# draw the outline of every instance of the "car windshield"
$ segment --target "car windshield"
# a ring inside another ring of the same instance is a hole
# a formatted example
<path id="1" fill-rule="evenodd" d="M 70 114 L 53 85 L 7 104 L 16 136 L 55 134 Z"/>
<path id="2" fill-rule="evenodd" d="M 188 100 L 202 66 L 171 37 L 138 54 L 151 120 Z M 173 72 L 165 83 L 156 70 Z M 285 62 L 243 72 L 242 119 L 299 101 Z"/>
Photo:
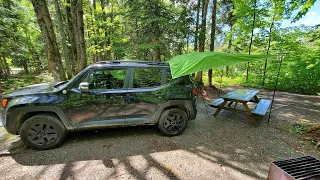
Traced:
<path id="1" fill-rule="evenodd" d="M 63 89 L 69 85 L 70 84 L 74 82 L 78 81 L 78 79 L 82 77 L 88 70 L 89 68 L 90 70 L 91 66 L 89 66 L 80 72 L 75 76 L 71 79 L 67 81 L 63 81 L 59 82 L 53 86 L 58 89 L 58 90 Z"/>

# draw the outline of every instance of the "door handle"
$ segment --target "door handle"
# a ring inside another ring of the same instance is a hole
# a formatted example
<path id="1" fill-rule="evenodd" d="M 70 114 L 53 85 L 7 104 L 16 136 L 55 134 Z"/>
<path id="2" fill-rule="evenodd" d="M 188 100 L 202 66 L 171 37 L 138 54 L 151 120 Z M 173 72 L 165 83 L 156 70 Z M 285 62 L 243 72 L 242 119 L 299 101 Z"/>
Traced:
<path id="1" fill-rule="evenodd" d="M 134 99 L 134 96 L 127 95 L 124 97 L 126 102 L 128 103 L 132 103 Z"/>
<path id="2" fill-rule="evenodd" d="M 120 99 L 118 98 L 122 99 L 125 97 L 121 96 L 112 96 L 112 95 L 108 97 L 111 99 Z"/>
<path id="3" fill-rule="evenodd" d="M 131 99 L 129 100 L 134 99 L 134 96 L 127 95 L 126 97 L 125 95 L 125 99 Z"/>

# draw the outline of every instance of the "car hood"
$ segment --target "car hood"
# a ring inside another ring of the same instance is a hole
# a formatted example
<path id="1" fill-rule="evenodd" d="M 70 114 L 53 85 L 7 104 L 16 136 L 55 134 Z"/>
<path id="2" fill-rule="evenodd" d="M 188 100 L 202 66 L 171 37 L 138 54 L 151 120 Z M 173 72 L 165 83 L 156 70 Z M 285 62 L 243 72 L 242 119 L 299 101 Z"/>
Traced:
<path id="1" fill-rule="evenodd" d="M 47 93 L 52 92 L 57 88 L 54 88 L 54 85 L 58 84 L 56 83 L 44 83 L 42 84 L 36 84 L 28 86 L 21 88 L 18 89 L 11 92 L 7 94 L 4 94 L 3 97 L 4 98 L 12 97 L 16 96 L 29 95 L 43 93 Z"/>

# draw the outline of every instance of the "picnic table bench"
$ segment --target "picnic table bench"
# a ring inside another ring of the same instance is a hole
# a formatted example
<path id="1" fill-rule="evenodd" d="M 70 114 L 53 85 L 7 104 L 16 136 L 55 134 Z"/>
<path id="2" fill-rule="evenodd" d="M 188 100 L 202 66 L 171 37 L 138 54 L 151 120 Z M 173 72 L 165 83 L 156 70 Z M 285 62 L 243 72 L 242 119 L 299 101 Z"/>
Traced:
<path id="1" fill-rule="evenodd" d="M 230 111 L 244 113 L 248 114 L 250 119 L 255 120 L 254 116 L 265 116 L 270 106 L 272 101 L 267 99 L 260 99 L 256 96 L 259 92 L 258 90 L 238 89 L 236 89 L 215 100 L 208 104 L 208 105 L 212 107 L 217 108 L 216 113 L 215 111 L 214 116 L 217 116 L 222 109 L 228 110 Z M 251 110 L 248 106 L 247 102 L 252 102 L 256 103 L 256 104 L 255 108 Z M 245 109 L 241 109 L 237 108 L 238 103 L 241 103 Z M 234 103 L 236 104 L 232 107 L 230 106 Z"/>

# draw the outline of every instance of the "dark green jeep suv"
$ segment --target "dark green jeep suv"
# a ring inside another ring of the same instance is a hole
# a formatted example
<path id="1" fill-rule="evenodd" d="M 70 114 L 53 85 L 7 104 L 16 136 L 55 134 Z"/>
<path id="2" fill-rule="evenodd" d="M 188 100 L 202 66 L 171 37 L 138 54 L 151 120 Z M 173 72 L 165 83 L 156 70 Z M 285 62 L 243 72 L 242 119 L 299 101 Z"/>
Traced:
<path id="1" fill-rule="evenodd" d="M 194 119 L 196 115 L 196 109 L 195 105 L 196 97 L 196 91 L 195 86 L 188 76 L 181 77 L 176 79 L 171 78 L 169 65 L 165 63 L 161 62 L 123 61 L 115 61 L 111 62 L 99 62 L 88 67 L 81 72 L 70 81 L 49 84 L 41 84 L 29 86 L 17 90 L 1 97 L 2 105 L 0 110 L 2 122 L 7 131 L 12 134 L 19 134 L 23 142 L 28 146 L 34 149 L 43 150 L 57 147 L 62 144 L 69 131 L 113 127 L 144 125 L 157 125 L 159 129 L 164 135 L 171 136 L 177 135 L 183 132 L 187 125 L 188 120 Z"/>

